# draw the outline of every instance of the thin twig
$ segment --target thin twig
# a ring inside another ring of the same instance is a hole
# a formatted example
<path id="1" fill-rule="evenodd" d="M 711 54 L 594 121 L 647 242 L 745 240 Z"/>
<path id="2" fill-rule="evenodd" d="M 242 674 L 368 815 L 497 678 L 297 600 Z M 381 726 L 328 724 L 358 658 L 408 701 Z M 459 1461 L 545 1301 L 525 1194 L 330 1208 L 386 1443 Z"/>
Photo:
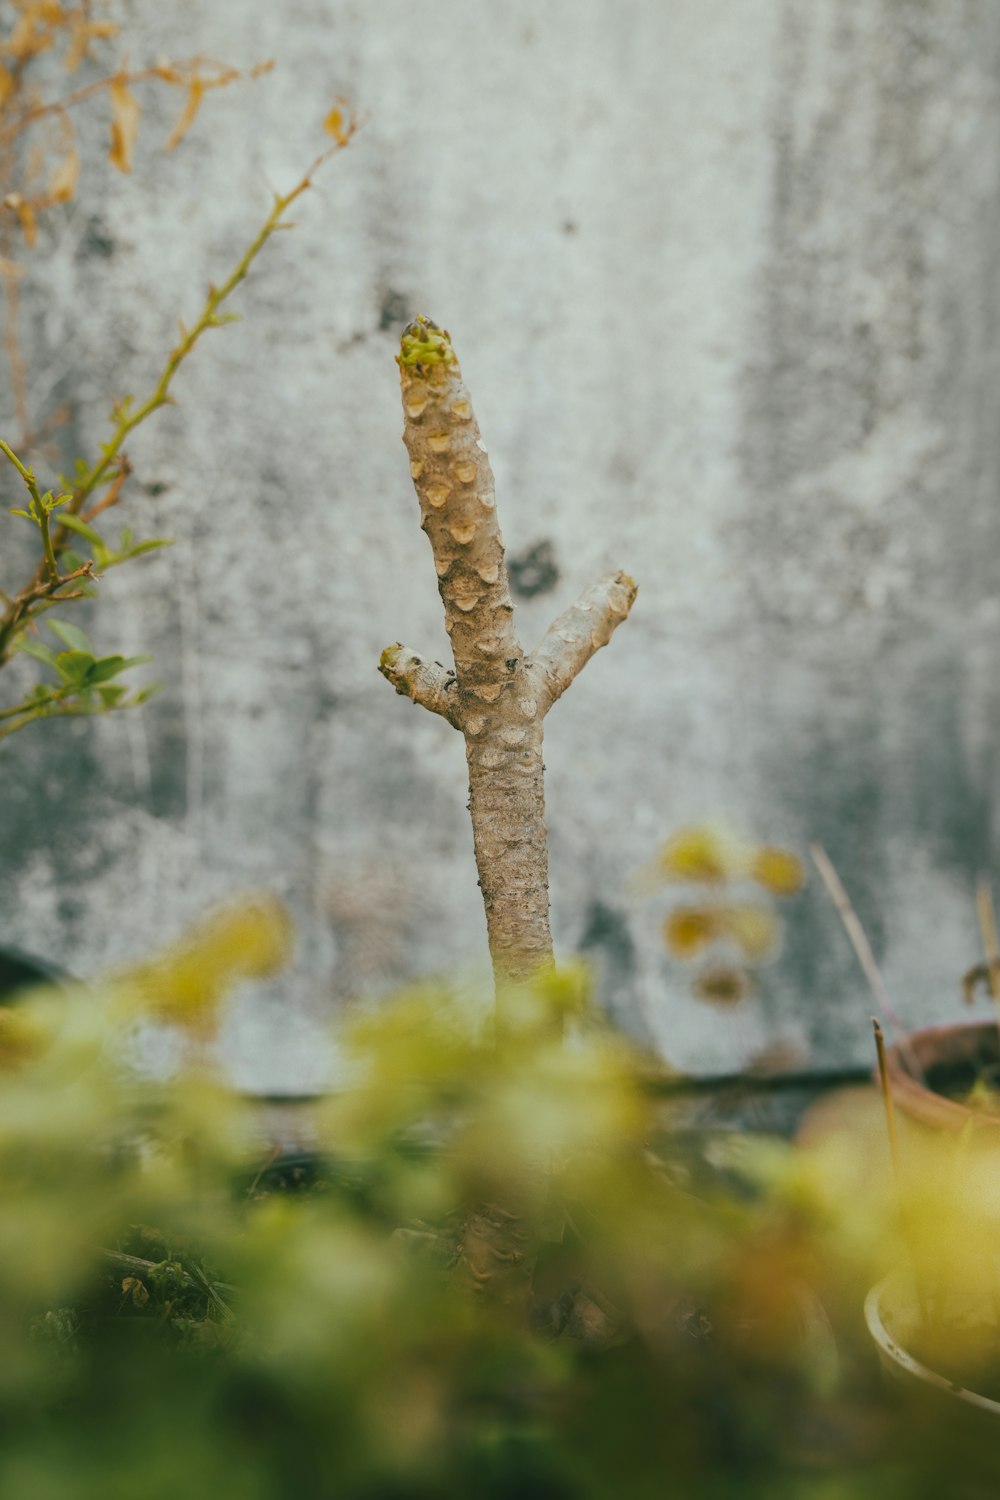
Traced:
<path id="1" fill-rule="evenodd" d="M 125 480 L 133 471 L 131 463 L 123 451 L 119 456 L 119 470 L 109 485 L 103 497 L 87 510 L 81 513 L 81 520 L 89 524 L 103 511 L 118 503 Z"/>
<path id="2" fill-rule="evenodd" d="M 145 1277 L 160 1268 L 162 1263 L 104 1247 L 97 1247 L 101 1255 L 111 1264 Z M 231 1294 L 240 1292 L 238 1286 L 221 1281 L 211 1284 L 200 1269 L 191 1265 L 181 1265 L 180 1278 L 185 1283 L 209 1292 L 214 1300 L 223 1301 L 218 1296 L 218 1290 Z"/>
<path id="3" fill-rule="evenodd" d="M 0 131 L 0 144 L 6 145 L 31 125 L 47 116 L 63 112 L 114 86 L 128 86 L 156 79 L 176 86 L 189 87 L 197 81 L 205 91 L 225 86 L 267 69 L 265 64 L 248 75 L 210 59 L 195 57 L 178 63 L 151 66 L 132 71 L 122 70 L 85 85 L 58 99 L 29 106 Z M 209 66 L 218 69 L 215 77 L 204 76 L 198 71 L 200 66 Z"/>
<path id="4" fill-rule="evenodd" d="M 976 908 L 986 961 L 986 974 L 990 992 L 997 1012 L 998 1024 L 1000 1026 L 1000 943 L 998 939 L 995 909 L 990 880 L 986 874 L 981 874 L 977 880 L 976 893 Z"/>
<path id="5" fill-rule="evenodd" d="M 296 185 L 286 195 L 275 194 L 269 215 L 228 277 L 219 285 L 211 285 L 201 313 L 191 330 L 183 328 L 180 343 L 171 351 L 149 396 L 137 407 L 119 403 L 114 410 L 112 438 L 102 446 L 102 455 L 79 481 L 65 507 L 68 512 L 79 515 L 93 492 L 109 481 L 110 472 L 124 461 L 121 450 L 127 436 L 157 409 L 173 401 L 169 389 L 176 372 L 206 330 L 232 320 L 219 312 L 221 306 L 247 275 L 258 254 L 277 231 L 290 227 L 284 219 L 291 205 L 312 187 L 314 174 L 330 158 L 349 143 L 361 122 L 352 116 L 334 144 L 319 154 Z M 39 565 L 32 579 L 0 617 L 0 667 L 9 656 L 9 644 L 30 610 L 23 607 L 61 585 L 53 580 L 52 588 L 44 587 L 51 568 L 47 555 Z M 59 525 L 51 536 L 51 549 L 56 556 L 68 543 L 72 534 L 69 528 Z M 114 502 L 106 498 L 91 509 L 93 514 Z M 4 450 L 23 474 L 24 468 L 5 444 Z"/>
<path id="6" fill-rule="evenodd" d="M 49 521 L 49 513 L 37 483 L 33 470 L 25 466 L 6 442 L 0 439 L 0 450 L 14 466 L 28 489 L 32 504 L 31 509 L 42 537 L 44 561 L 49 580 L 55 582 L 60 578 L 55 554 L 53 549 Z"/>
<path id="7" fill-rule="evenodd" d="M 888 1071 L 884 1038 L 882 1030 L 877 1018 L 873 1017 L 872 1021 L 878 1062 L 879 1079 L 885 1112 L 893 1174 L 897 1192 L 902 1202 L 902 1178 L 900 1153 L 894 1103 Z"/>
<path id="8" fill-rule="evenodd" d="M 49 697 L 40 700 L 26 699 L 21 704 L 0 711 L 0 720 L 9 722 L 0 723 L 0 741 L 25 728 L 30 723 L 43 718 L 62 717 L 82 717 L 121 711 L 134 707 L 136 699 L 126 697 L 117 702 L 87 701 L 77 697 L 81 690 L 77 685 L 53 688 Z"/>
<path id="9" fill-rule="evenodd" d="M 17 272 L 5 268 L 2 277 L 4 296 L 3 342 L 4 353 L 9 369 L 16 421 L 19 429 L 19 444 L 26 447 L 29 429 L 29 416 L 27 400 L 27 381 L 25 367 L 18 336 L 20 317 L 20 291 Z M 8 253 L 8 236 L 4 235 L 0 243 L 0 251 L 6 268 L 12 266 L 12 260 Z"/>
<path id="10" fill-rule="evenodd" d="M 837 873 L 822 845 L 814 842 L 809 845 L 810 855 L 840 916 L 846 932 L 880 1010 L 898 1034 L 898 1045 L 912 1076 L 919 1080 L 923 1072 L 907 1036 L 907 1027 L 893 1006 L 864 929 Z"/>
<path id="11" fill-rule="evenodd" d="M 0 666 L 4 665 L 10 655 L 14 638 L 19 631 L 23 620 L 33 613 L 32 606 L 56 595 L 64 586 L 85 577 L 91 579 L 97 579 L 92 559 L 88 561 L 69 573 L 34 581 L 12 600 L 0 621 Z M 85 597 L 85 591 L 81 590 L 71 593 L 58 595 L 59 602 Z"/>
<path id="12" fill-rule="evenodd" d="M 247 1191 L 247 1198 L 251 1200 L 263 1176 L 276 1161 L 281 1153 L 281 1148 L 276 1145 L 261 1165 Z"/>

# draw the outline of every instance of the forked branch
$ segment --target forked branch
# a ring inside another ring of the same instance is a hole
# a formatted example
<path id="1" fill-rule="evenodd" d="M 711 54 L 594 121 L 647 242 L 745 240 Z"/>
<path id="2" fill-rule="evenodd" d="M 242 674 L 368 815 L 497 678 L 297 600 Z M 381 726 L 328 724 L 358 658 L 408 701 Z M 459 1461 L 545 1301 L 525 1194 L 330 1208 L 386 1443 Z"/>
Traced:
<path id="1" fill-rule="evenodd" d="M 396 643 L 383 653 L 379 669 L 398 691 L 447 719 L 465 735 L 475 851 L 497 981 L 524 979 L 551 962 L 541 728 L 546 714 L 597 649 L 606 644 L 633 604 L 637 585 L 622 572 L 594 584 L 551 626 L 533 657 L 526 656 L 517 634 L 496 508 L 494 479 L 449 335 L 428 319 L 419 318 L 404 331 L 399 359 L 404 415 L 404 436 L 424 528 L 430 543 L 455 664 L 453 672 Z"/>

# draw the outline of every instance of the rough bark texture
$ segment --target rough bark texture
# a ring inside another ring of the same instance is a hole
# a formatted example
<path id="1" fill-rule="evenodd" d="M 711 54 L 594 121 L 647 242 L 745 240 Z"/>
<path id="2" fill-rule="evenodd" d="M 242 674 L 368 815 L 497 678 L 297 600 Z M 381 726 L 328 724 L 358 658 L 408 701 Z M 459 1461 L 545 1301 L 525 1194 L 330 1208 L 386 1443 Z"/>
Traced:
<path id="1" fill-rule="evenodd" d="M 427 319 L 418 319 L 404 331 L 399 357 L 406 443 L 424 529 L 430 542 L 455 663 L 453 673 L 397 643 L 383 652 L 380 669 L 399 691 L 447 719 L 465 735 L 476 860 L 486 914 L 490 949 L 497 980 L 522 980 L 551 961 L 542 748 L 544 716 L 594 652 L 607 642 L 634 602 L 637 586 L 622 572 L 598 582 L 552 624 L 534 656 L 526 656 L 517 635 L 496 508 L 493 475 L 449 336 Z"/>

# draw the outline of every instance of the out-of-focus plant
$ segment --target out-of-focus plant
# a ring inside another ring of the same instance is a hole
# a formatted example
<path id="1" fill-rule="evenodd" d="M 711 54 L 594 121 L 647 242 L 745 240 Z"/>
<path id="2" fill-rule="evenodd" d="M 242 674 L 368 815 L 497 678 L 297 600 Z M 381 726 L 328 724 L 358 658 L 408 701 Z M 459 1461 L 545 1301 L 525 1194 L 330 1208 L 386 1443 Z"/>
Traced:
<path id="1" fill-rule="evenodd" d="M 253 1107 L 212 1074 L 210 1041 L 229 982 L 271 972 L 289 946 L 281 910 L 261 902 L 208 922 L 173 953 L 86 992 L 45 992 L 0 1015 L 0 1321 L 0 1493 L 22 1496 L 191 1496 L 504 1497 L 698 1496 L 700 1500 L 826 1500 L 830 1495 L 902 1500 L 947 1452 L 941 1431 L 896 1428 L 856 1329 L 861 1287 L 898 1253 L 892 1199 L 866 1137 L 827 1129 L 796 1154 L 778 1143 L 741 1142 L 709 1161 L 679 1153 L 661 1129 L 640 1056 L 599 1024 L 580 974 L 553 974 L 522 987 L 498 1037 L 486 1001 L 440 986 L 411 990 L 377 1011 L 355 1014 L 341 1031 L 349 1082 L 314 1113 L 313 1190 L 305 1192 L 259 1136 Z M 465 1203 L 517 1202 L 533 1268 L 526 1305 L 480 1296 L 462 1265 Z M 190 1067 L 166 1083 L 129 1072 L 124 1041 L 134 1023 L 176 1026 L 191 1037 Z M 942 1215 L 928 1177 L 927 1236 Z M 565 1039 L 545 1020 L 562 1015 Z"/>
<path id="2" fill-rule="evenodd" d="M 39 221 L 75 195 L 81 167 L 73 122 L 73 110 L 104 98 L 110 107 L 110 163 L 121 172 L 131 171 L 141 111 L 135 88 L 149 82 L 184 91 L 184 105 L 164 148 L 176 147 L 190 128 L 206 93 L 245 76 L 237 70 L 201 57 L 144 67 L 103 69 L 91 54 L 119 34 L 112 20 L 97 17 L 87 0 L 68 7 L 55 0 L 14 0 L 11 24 L 0 45 L 0 276 L 4 297 L 4 351 L 20 438 L 16 444 L 0 440 L 0 451 L 23 485 L 24 504 L 7 508 L 36 531 L 38 559 L 28 579 L 12 592 L 0 593 L 0 670 L 18 653 L 35 658 L 52 674 L 0 707 L 0 740 L 43 718 L 108 712 L 140 705 L 155 688 L 130 693 L 119 677 L 147 657 L 97 653 L 83 629 L 48 613 L 92 596 L 102 573 L 170 543 L 164 538 L 139 539 L 128 526 L 111 542 L 96 521 L 121 501 L 131 468 L 125 446 L 130 435 L 160 408 L 174 401 L 171 386 L 179 368 L 208 329 L 221 326 L 238 316 L 223 308 L 272 234 L 287 225 L 288 208 L 307 190 L 320 163 L 349 142 L 356 125 L 340 102 L 329 112 L 324 127 L 335 140 L 288 193 L 275 195 L 270 213 L 224 282 L 212 286 L 192 327 L 181 325 L 180 336 L 144 399 L 124 396 L 111 408 L 111 435 L 98 446 L 98 458 L 77 457 L 72 474 L 55 476 L 52 485 L 41 484 L 28 458 L 61 414 L 51 412 L 33 431 L 28 416 L 25 371 L 19 336 L 19 286 L 26 267 L 16 256 L 15 239 L 26 253 L 37 243 Z M 53 88 L 54 60 L 69 74 L 90 68 L 86 81 L 66 92 Z M 43 617 L 57 644 L 38 636 Z M 246 76 L 255 77 L 271 66 L 266 62 Z"/>
<path id="3" fill-rule="evenodd" d="M 780 939 L 780 923 L 772 898 L 786 898 L 798 893 L 805 881 L 804 865 L 793 852 L 769 845 L 758 845 L 708 824 L 681 829 L 667 840 L 656 860 L 642 875 L 645 889 L 681 884 L 695 888 L 697 895 L 672 907 L 664 921 L 663 934 L 667 949 L 678 959 L 699 964 L 693 990 L 699 998 L 722 1007 L 737 1004 L 755 989 L 754 969 L 776 954 Z"/>

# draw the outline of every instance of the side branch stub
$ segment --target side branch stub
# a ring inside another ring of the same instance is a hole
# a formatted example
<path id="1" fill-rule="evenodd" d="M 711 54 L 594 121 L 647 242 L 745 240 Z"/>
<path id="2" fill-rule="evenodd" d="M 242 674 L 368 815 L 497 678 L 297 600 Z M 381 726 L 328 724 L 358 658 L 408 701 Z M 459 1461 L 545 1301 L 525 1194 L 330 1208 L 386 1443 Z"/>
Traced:
<path id="1" fill-rule="evenodd" d="M 401 696 L 406 696 L 431 711 L 439 714 L 459 729 L 463 728 L 459 708 L 456 674 L 454 670 L 444 668 L 440 663 L 428 661 L 399 642 L 383 650 L 378 668 Z"/>
<path id="2" fill-rule="evenodd" d="M 615 629 L 628 616 L 637 595 L 637 585 L 626 573 L 619 572 L 601 580 L 586 590 L 571 607 L 554 621 L 531 657 L 531 667 L 544 713 L 561 696 L 596 651 L 608 643 Z"/>

